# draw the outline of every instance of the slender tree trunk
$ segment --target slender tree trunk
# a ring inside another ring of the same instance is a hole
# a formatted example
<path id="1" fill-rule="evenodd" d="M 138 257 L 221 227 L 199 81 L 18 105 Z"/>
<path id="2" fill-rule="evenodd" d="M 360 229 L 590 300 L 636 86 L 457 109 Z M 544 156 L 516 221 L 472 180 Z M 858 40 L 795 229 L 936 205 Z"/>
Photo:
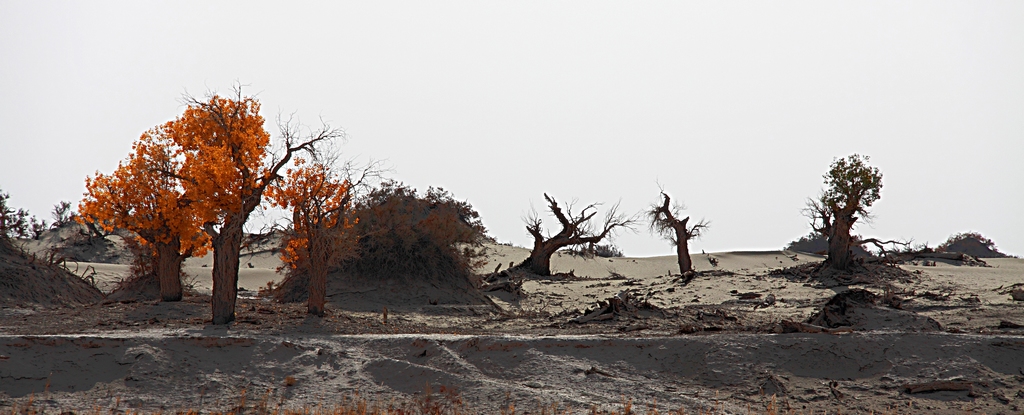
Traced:
<path id="1" fill-rule="evenodd" d="M 677 242 L 676 246 L 677 250 L 678 263 L 680 270 L 680 274 L 684 274 L 688 271 L 693 271 L 692 260 L 691 260 L 688 249 L 688 241 L 685 237 L 685 235 L 677 235 Z"/>
<path id="2" fill-rule="evenodd" d="M 312 249 L 309 250 L 309 295 L 307 305 L 307 309 L 308 313 L 321 317 L 325 315 L 326 285 L 326 276 L 327 278 L 329 250 L 334 248 L 329 245 L 329 241 L 322 234 L 324 230 L 318 229 L 319 233 L 310 238 L 309 245 Z"/>
<path id="3" fill-rule="evenodd" d="M 212 309 L 213 319 L 213 324 L 226 324 L 235 320 L 235 307 L 237 295 L 238 270 L 240 261 L 239 257 L 243 232 L 242 225 L 245 221 L 232 221 L 228 220 L 213 239 L 212 243 L 214 252 Z"/>
<path id="4" fill-rule="evenodd" d="M 850 233 L 853 224 L 849 221 L 842 218 L 837 215 L 828 242 L 828 255 L 826 262 L 832 269 L 841 270 L 848 270 L 852 265 L 851 242 L 852 239 Z"/>
<path id="5" fill-rule="evenodd" d="M 170 243 L 155 243 L 157 265 L 155 270 L 160 284 L 160 293 L 162 301 L 168 302 L 181 301 L 183 294 L 183 289 L 180 276 L 181 265 L 184 258 L 180 253 L 180 241 L 176 240 Z"/>

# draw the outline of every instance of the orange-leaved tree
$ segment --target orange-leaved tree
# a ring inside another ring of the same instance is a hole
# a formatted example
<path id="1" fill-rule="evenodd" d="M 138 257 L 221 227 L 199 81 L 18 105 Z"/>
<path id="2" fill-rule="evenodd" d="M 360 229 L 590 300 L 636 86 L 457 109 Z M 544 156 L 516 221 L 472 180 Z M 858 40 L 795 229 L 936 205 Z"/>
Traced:
<path id="1" fill-rule="evenodd" d="M 282 258 L 294 275 L 304 274 L 309 279 L 308 313 L 322 317 L 325 312 L 326 288 L 327 275 L 330 268 L 337 265 L 343 260 L 354 255 L 356 239 L 352 230 L 353 221 L 351 217 L 352 184 L 324 161 L 310 161 L 297 157 L 292 168 L 288 169 L 283 180 L 269 187 L 266 192 L 276 206 L 292 211 L 292 228 L 288 233 Z"/>
<path id="2" fill-rule="evenodd" d="M 160 294 L 163 301 L 179 301 L 182 297 L 180 271 L 183 260 L 192 255 L 203 255 L 208 248 L 209 238 L 201 231 L 202 217 L 196 207 L 185 198 L 183 185 L 176 176 L 182 165 L 182 160 L 175 156 L 175 145 L 170 139 L 176 127 L 175 122 L 169 122 L 144 133 L 133 145 L 132 153 L 109 175 L 98 174 L 86 180 L 86 192 L 79 206 L 78 221 L 84 223 L 99 223 L 108 233 L 118 228 L 130 231 L 137 235 L 154 253 L 152 268 L 156 272 L 160 285 Z"/>
<path id="3" fill-rule="evenodd" d="M 180 175 L 188 198 L 203 206 L 204 219 L 203 228 L 210 237 L 214 253 L 212 309 L 213 324 L 226 324 L 234 320 L 238 278 L 239 257 L 245 224 L 253 210 L 261 204 L 264 192 L 279 177 L 278 173 L 290 160 L 295 153 L 301 151 L 314 152 L 317 143 L 340 137 L 342 132 L 326 127 L 303 136 L 297 128 L 288 123 L 282 125 L 282 148 L 276 154 L 270 150 L 270 135 L 264 128 L 264 119 L 259 113 L 261 104 L 253 97 L 243 96 L 240 87 L 235 87 L 233 97 L 224 97 L 214 94 L 203 100 L 187 97 L 187 109 L 179 119 L 181 126 L 173 140 L 179 145 L 183 163 Z"/>

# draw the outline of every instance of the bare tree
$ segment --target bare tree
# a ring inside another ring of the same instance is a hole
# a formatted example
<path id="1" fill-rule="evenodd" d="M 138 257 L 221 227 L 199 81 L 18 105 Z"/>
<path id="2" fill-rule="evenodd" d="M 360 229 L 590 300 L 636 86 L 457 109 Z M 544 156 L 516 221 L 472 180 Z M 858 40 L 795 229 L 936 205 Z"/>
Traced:
<path id="1" fill-rule="evenodd" d="M 534 246 L 529 257 L 516 267 L 526 269 L 537 275 L 546 276 L 550 275 L 550 258 L 555 252 L 564 247 L 590 245 L 596 244 L 606 238 L 610 238 L 618 228 L 632 229 L 636 223 L 635 216 L 627 216 L 618 211 L 618 204 L 614 205 L 607 212 L 600 228 L 595 228 L 591 220 L 596 216 L 598 203 L 585 206 L 578 214 L 572 212 L 573 205 L 569 204 L 564 212 L 553 197 L 544 194 L 550 212 L 559 222 L 561 229 L 558 233 L 552 236 L 546 236 L 543 230 L 542 221 L 535 213 L 526 219 L 526 229 L 534 238 Z"/>
<path id="2" fill-rule="evenodd" d="M 700 237 L 708 228 L 709 222 L 702 219 L 694 225 L 689 225 L 690 216 L 680 219 L 684 207 L 680 205 L 672 205 L 670 196 L 662 192 L 662 204 L 653 204 L 647 212 L 650 223 L 650 230 L 671 241 L 676 248 L 680 273 L 684 275 L 693 270 L 692 263 L 688 249 L 689 240 Z M 684 282 L 689 283 L 689 277 Z"/>
<path id="3" fill-rule="evenodd" d="M 54 221 L 51 226 L 52 228 L 57 229 L 75 221 L 77 214 L 73 209 L 71 203 L 67 201 L 62 201 L 55 205 L 54 206 L 51 215 Z M 44 226 L 45 226 L 45 221 L 43 221 Z"/>

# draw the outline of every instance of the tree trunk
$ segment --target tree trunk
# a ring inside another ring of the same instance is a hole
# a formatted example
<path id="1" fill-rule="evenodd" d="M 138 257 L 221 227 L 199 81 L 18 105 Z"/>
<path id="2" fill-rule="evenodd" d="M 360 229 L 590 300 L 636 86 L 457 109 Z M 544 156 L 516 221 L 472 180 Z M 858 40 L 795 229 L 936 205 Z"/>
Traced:
<path id="1" fill-rule="evenodd" d="M 531 252 L 531 256 L 521 265 L 526 267 L 530 272 L 540 276 L 551 276 L 550 263 L 550 257 L 561 247 L 550 243 L 546 243 L 539 245 L 535 244 L 535 248 Z"/>
<path id="2" fill-rule="evenodd" d="M 688 271 L 693 271 L 692 262 L 688 250 L 688 241 L 685 235 L 679 235 L 677 232 L 677 242 L 676 246 L 677 250 L 678 263 L 680 270 L 680 274 L 684 274 Z"/>
<path id="3" fill-rule="evenodd" d="M 847 270 L 851 267 L 852 263 L 851 243 L 852 239 L 850 233 L 852 226 L 852 222 L 836 214 L 835 222 L 832 227 L 828 242 L 828 255 L 826 262 L 832 269 L 839 270 Z"/>
<path id="4" fill-rule="evenodd" d="M 236 301 L 240 250 L 243 233 L 242 225 L 245 221 L 232 221 L 228 220 L 212 240 L 214 254 L 212 308 L 213 324 L 226 324 L 235 320 L 235 307 Z"/>
<path id="5" fill-rule="evenodd" d="M 314 315 L 321 317 L 325 316 L 326 284 L 326 280 L 327 268 L 322 267 L 313 267 L 310 272 L 309 293 L 307 308 L 308 313 Z"/>
<path id="6" fill-rule="evenodd" d="M 180 276 L 181 264 L 184 258 L 180 253 L 180 241 L 176 240 L 170 243 L 156 243 L 156 272 L 160 286 L 160 293 L 162 301 L 168 302 L 181 301 L 183 294 L 183 289 Z"/>
<path id="7" fill-rule="evenodd" d="M 328 260 L 330 252 L 334 247 L 330 246 L 329 238 L 324 237 L 322 229 L 317 229 L 319 232 L 312 236 L 309 245 L 312 249 L 309 249 L 309 295 L 307 305 L 307 310 L 309 314 L 315 315 L 321 317 L 325 316 L 326 284 L 326 280 L 328 268 Z"/>

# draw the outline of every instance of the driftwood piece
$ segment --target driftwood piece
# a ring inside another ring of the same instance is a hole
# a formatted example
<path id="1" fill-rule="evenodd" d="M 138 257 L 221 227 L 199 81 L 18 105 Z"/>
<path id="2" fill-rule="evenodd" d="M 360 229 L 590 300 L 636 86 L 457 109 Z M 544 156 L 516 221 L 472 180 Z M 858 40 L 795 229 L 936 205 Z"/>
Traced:
<path id="1" fill-rule="evenodd" d="M 1024 301 L 1024 289 L 1016 289 L 1010 292 L 1010 294 L 1012 299 L 1016 301 Z"/>
<path id="2" fill-rule="evenodd" d="M 997 327 L 999 329 L 1013 329 L 1024 328 L 1024 325 L 1023 325 L 1013 322 L 1006 320 L 1002 320 Z"/>
<path id="3" fill-rule="evenodd" d="M 820 333 L 835 334 L 850 333 L 854 330 L 850 327 L 834 328 L 829 328 L 806 323 L 783 320 L 781 323 L 783 329 L 783 333 L 792 333 L 796 332 L 809 333 Z"/>
<path id="4" fill-rule="evenodd" d="M 838 390 L 838 386 L 839 386 L 838 382 L 834 380 L 830 380 L 828 383 L 828 386 L 832 394 L 837 400 L 842 401 L 845 396 L 842 392 Z"/>
<path id="5" fill-rule="evenodd" d="M 597 374 L 612 378 L 616 377 L 614 375 L 610 373 L 597 368 L 596 366 L 592 366 L 592 367 L 584 372 L 586 375 Z"/>
<path id="6" fill-rule="evenodd" d="M 646 300 L 642 301 L 636 297 L 629 291 L 623 291 L 611 297 L 606 301 L 600 301 L 595 309 L 585 313 L 584 315 L 570 320 L 570 322 L 581 323 L 585 323 L 591 321 L 601 321 L 613 319 L 616 314 L 625 315 L 635 315 L 641 308 L 652 307 Z"/>
<path id="7" fill-rule="evenodd" d="M 964 381 L 936 381 L 930 382 L 904 385 L 904 390 L 909 394 L 943 391 L 967 391 L 973 394 L 973 383 Z"/>

